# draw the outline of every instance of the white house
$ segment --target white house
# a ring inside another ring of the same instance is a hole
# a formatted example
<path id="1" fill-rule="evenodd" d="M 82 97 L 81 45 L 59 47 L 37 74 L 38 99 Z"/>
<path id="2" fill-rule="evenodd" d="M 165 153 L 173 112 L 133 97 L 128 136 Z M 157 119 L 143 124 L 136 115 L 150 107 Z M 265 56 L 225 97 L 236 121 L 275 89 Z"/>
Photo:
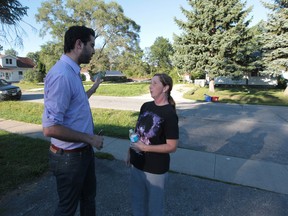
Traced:
<path id="1" fill-rule="evenodd" d="M 232 77 L 226 76 L 219 76 L 214 78 L 214 83 L 216 86 L 225 85 L 240 85 L 259 86 L 276 86 L 278 85 L 278 81 L 276 77 L 273 77 L 269 75 L 263 76 L 262 76 L 258 73 L 252 73 L 249 75 L 247 75 L 242 78 L 238 79 L 233 79 Z M 208 84 L 210 80 L 209 76 L 206 73 L 206 78 L 204 79 L 195 79 L 194 82 L 195 85 L 198 85 L 202 87 L 206 84 L 208 85 Z M 288 79 L 288 75 L 287 73 L 287 77 Z"/>
<path id="2" fill-rule="evenodd" d="M 0 78 L 3 79 L 4 79 L 9 82 L 18 82 L 22 80 L 25 72 L 29 69 L 32 69 L 35 65 L 35 64 L 32 59 L 25 57 L 17 57 L 10 55 L 4 55 L 0 54 Z"/>
<path id="3" fill-rule="evenodd" d="M 277 86 L 278 84 L 277 78 L 276 77 L 264 76 L 253 76 L 240 79 L 233 79 L 229 77 L 225 77 L 221 76 L 215 78 L 215 85 L 224 85 L 222 84 L 229 85 L 241 85 L 260 86 Z"/>

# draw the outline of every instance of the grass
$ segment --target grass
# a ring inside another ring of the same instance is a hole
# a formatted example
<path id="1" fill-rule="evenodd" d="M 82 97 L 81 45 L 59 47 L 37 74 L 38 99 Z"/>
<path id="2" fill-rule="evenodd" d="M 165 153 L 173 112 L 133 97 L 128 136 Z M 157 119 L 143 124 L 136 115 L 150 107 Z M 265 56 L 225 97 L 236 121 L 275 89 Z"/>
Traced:
<path id="1" fill-rule="evenodd" d="M 13 84 L 14 85 L 18 86 L 20 87 L 22 91 L 27 91 L 33 89 L 39 89 L 44 88 L 44 83 L 32 83 L 21 81 L 21 82 Z"/>
<path id="2" fill-rule="evenodd" d="M 184 94 L 185 98 L 198 101 L 204 101 L 204 94 L 211 96 L 219 96 L 219 102 L 224 103 L 250 104 L 266 105 L 281 106 L 288 106 L 288 97 L 283 94 L 284 90 L 280 89 L 274 89 L 250 87 L 244 86 L 232 87 L 226 88 L 228 87 L 216 87 L 214 92 L 209 92 L 209 88 L 205 87 L 201 88 L 195 86 L 191 84 L 187 84 L 188 87 L 191 87 L 191 90 L 190 90 Z"/>
<path id="3" fill-rule="evenodd" d="M 114 137 L 123 138 L 127 138 L 128 134 L 128 130 L 135 127 L 136 122 L 139 112 L 131 111 L 125 111 L 109 109 L 92 108 L 92 114 L 94 122 L 95 128 L 95 133 L 102 129 L 104 130 L 104 135 Z M 18 101 L 2 101 L 0 108 L 1 118 L 15 120 L 24 122 L 29 123 L 37 124 L 41 124 L 41 121 L 43 109 L 43 104 L 35 103 L 30 103 Z M 13 110 L 13 112 L 10 111 Z M 17 113 L 17 115 L 14 114 Z"/>
<path id="4" fill-rule="evenodd" d="M 102 83 L 97 90 L 95 94 L 95 95 L 112 96 L 136 96 L 145 94 L 149 93 L 149 84 L 145 83 L 120 83 L 116 84 Z M 86 91 L 91 87 L 92 83 L 93 82 L 85 82 L 84 85 L 84 87 Z"/>
<path id="5" fill-rule="evenodd" d="M 23 136 L 16 134 L 9 133 L 5 131 L 0 131 L 0 135 L 1 139 L 0 144 L 0 197 L 8 192 L 18 188 L 18 187 L 24 183 L 30 182 L 36 179 L 46 173 L 48 169 L 48 151 L 50 142 L 44 140 L 31 138 Z M 95 152 L 95 157 L 100 159 L 115 160 L 114 156 L 108 153 L 99 152 Z"/>
<path id="6" fill-rule="evenodd" d="M 111 96 L 136 96 L 149 93 L 149 84 L 145 83 L 119 83 L 115 84 L 106 82 L 103 82 L 99 87 L 96 92 L 95 95 Z M 27 91 L 38 89 L 40 90 L 38 91 L 43 91 L 44 85 L 43 83 L 38 83 L 40 84 L 34 83 L 29 83 L 21 82 L 16 84 L 14 84 L 21 88 L 22 92 Z M 91 87 L 93 83 L 90 81 L 86 81 L 82 83 L 86 92 Z"/>
<path id="7" fill-rule="evenodd" d="M 48 156 L 47 152 L 49 144 L 47 141 L 42 140 L 38 139 L 34 139 L 22 136 L 15 134 L 11 134 L 7 132 L 0 130 L 0 134 L 1 138 L 0 144 L 0 195 L 1 195 L 10 190 L 15 189 L 21 184 L 25 182 L 31 181 L 42 175 L 47 171 L 48 167 Z"/>

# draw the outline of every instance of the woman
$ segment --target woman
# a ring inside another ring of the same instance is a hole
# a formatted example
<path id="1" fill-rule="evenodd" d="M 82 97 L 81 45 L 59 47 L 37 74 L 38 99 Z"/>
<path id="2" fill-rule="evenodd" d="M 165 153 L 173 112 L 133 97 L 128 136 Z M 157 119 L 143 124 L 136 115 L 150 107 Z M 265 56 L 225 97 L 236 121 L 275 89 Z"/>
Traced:
<path id="1" fill-rule="evenodd" d="M 176 151 L 179 135 L 178 118 L 174 101 L 170 94 L 173 86 L 172 78 L 166 74 L 162 73 L 160 74 L 155 74 L 151 81 L 150 88 L 150 92 L 151 96 L 154 100 L 143 104 L 138 118 L 135 131 L 139 137 L 139 141 L 131 144 L 127 160 L 127 162 L 131 164 L 131 177 L 132 211 L 134 216 L 159 216 L 164 215 L 164 189 L 170 162 L 170 157 L 169 153 Z"/>

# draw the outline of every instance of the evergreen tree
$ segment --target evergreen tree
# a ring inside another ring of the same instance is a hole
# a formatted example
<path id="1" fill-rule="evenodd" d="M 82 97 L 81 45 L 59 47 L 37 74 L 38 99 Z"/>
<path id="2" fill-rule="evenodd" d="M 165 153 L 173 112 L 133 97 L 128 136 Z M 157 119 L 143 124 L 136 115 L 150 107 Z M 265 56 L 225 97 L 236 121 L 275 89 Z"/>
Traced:
<path id="1" fill-rule="evenodd" d="M 239 0 L 192 0 L 188 3 L 193 9 L 189 11 L 181 7 L 182 12 L 187 18 L 186 22 L 181 20 L 175 19 L 177 24 L 184 32 L 179 36 L 175 35 L 173 44 L 175 52 L 173 59 L 173 63 L 180 71 L 180 73 L 188 73 L 203 78 L 206 72 L 211 77 L 223 75 L 242 76 L 244 72 L 248 72 L 254 70 L 256 66 L 252 64 L 254 60 L 253 53 L 255 53 L 256 41 L 253 41 L 253 33 L 248 27 L 250 20 L 246 18 L 253 8 L 244 9 L 246 2 L 243 3 Z"/>
<path id="2" fill-rule="evenodd" d="M 16 0 L 1 0 L 0 3 L 0 43 L 4 42 L 7 43 L 12 42 L 9 40 L 15 40 L 15 44 L 18 45 L 22 46 L 22 35 L 24 31 L 19 25 L 23 17 L 27 15 L 27 11 L 29 8 L 21 4 L 20 1 Z M 2 47 L 3 50 L 3 45 L 0 45 L 0 52 Z"/>
<path id="3" fill-rule="evenodd" d="M 265 6 L 273 11 L 273 13 L 270 13 L 268 20 L 264 28 L 263 41 L 263 62 L 266 69 L 262 73 L 269 74 L 280 75 L 282 70 L 284 71 L 288 71 L 288 5 L 287 1 L 277 1 L 273 4 L 265 4 Z"/>

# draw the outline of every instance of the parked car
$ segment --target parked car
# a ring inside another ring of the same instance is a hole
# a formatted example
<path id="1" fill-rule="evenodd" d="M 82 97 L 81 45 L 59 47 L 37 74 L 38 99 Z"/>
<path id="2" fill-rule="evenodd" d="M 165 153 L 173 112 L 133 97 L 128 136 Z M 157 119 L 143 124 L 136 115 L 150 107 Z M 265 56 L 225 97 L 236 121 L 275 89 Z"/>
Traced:
<path id="1" fill-rule="evenodd" d="M 0 80 L 0 101 L 2 100 L 6 100 L 13 99 L 20 100 L 22 95 L 22 93 L 20 87 L 12 85 L 11 83 L 6 81 L 7 80 L 1 79 Z"/>

